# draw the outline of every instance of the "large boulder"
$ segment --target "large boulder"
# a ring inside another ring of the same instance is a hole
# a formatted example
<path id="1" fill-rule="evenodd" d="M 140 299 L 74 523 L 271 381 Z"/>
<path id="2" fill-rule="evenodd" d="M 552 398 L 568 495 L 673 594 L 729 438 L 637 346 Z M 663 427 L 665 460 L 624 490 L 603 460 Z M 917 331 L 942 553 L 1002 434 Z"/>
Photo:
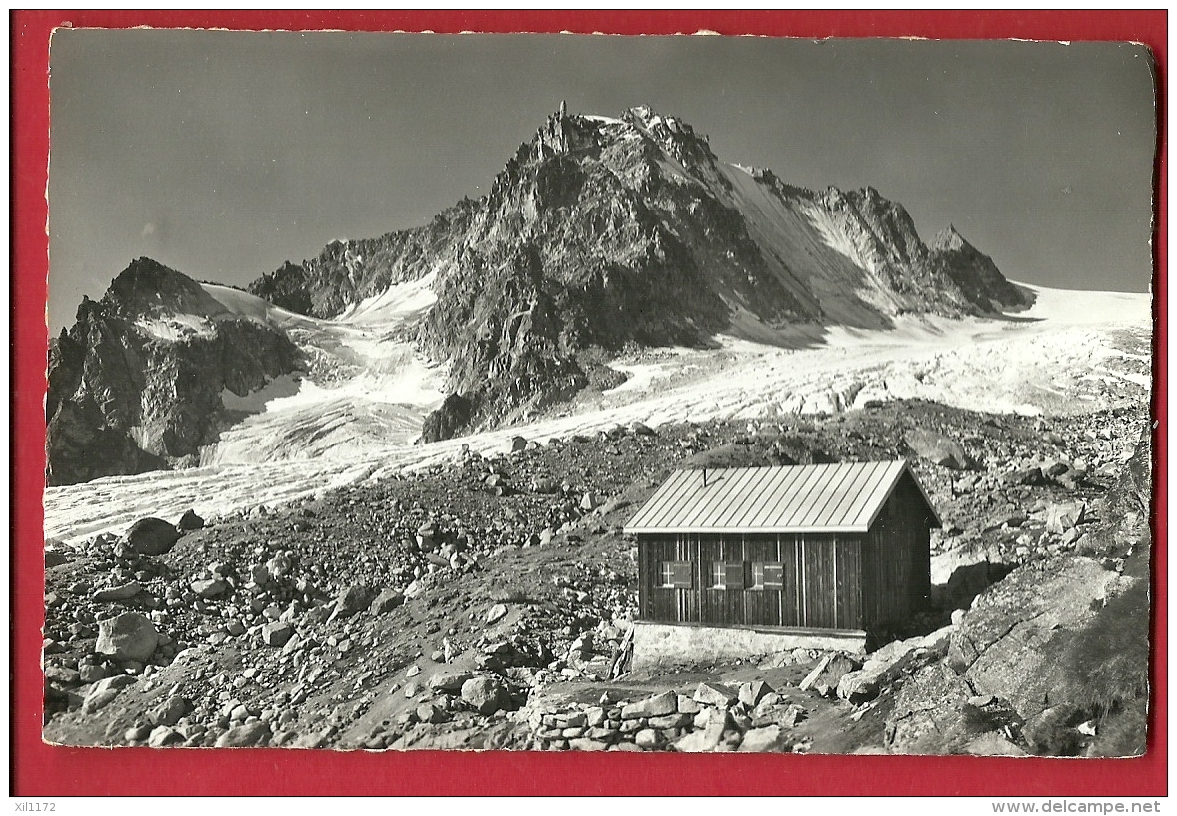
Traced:
<path id="1" fill-rule="evenodd" d="M 465 683 L 474 678 L 473 673 L 460 671 L 454 672 L 441 672 L 434 675 L 429 679 L 428 685 L 431 690 L 438 691 L 448 694 L 461 694 Z"/>
<path id="2" fill-rule="evenodd" d="M 189 509 L 182 515 L 177 524 L 178 529 L 182 531 L 190 531 L 204 528 L 205 520 L 191 509 Z"/>
<path id="3" fill-rule="evenodd" d="M 95 649 L 96 653 L 110 656 L 118 660 L 145 662 L 150 659 L 158 643 L 159 636 L 155 627 L 149 619 L 137 612 L 125 612 L 113 618 L 99 621 L 99 629 Z"/>
<path id="4" fill-rule="evenodd" d="M 904 440 L 909 448 L 922 458 L 939 465 L 953 469 L 961 470 L 969 468 L 972 463 L 970 458 L 962 446 L 958 443 L 941 434 L 923 429 L 913 429 L 905 435 Z"/>
<path id="5" fill-rule="evenodd" d="M 199 597 L 203 599 L 211 599 L 223 595 L 229 588 L 229 584 L 224 579 L 217 577 L 200 579 L 191 582 L 190 586 L 193 592 Z"/>
<path id="6" fill-rule="evenodd" d="M 405 598 L 403 591 L 396 588 L 388 588 L 380 592 L 370 606 L 371 612 L 376 615 L 384 614 L 399 606 L 403 605 Z"/>
<path id="7" fill-rule="evenodd" d="M 215 743 L 215 747 L 219 748 L 248 747 L 263 745 L 271 738 L 271 728 L 267 722 L 260 720 L 232 727 L 218 738 Z"/>
<path id="8" fill-rule="evenodd" d="M 1046 528 L 1052 532 L 1061 534 L 1074 527 L 1083 521 L 1085 510 L 1085 504 L 1081 501 L 1051 503 L 1046 509 Z"/>
<path id="9" fill-rule="evenodd" d="M 778 724 L 772 724 L 767 726 L 751 729 L 746 732 L 739 748 L 739 752 L 768 752 L 784 750 L 786 741 L 784 731 Z"/>
<path id="10" fill-rule="evenodd" d="M 738 691 L 722 684 L 710 682 L 701 682 L 697 688 L 693 698 L 697 702 L 707 705 L 722 707 L 733 705 L 738 699 Z"/>
<path id="11" fill-rule="evenodd" d="M 509 707 L 511 702 L 510 696 L 505 686 L 496 678 L 488 676 L 478 676 L 468 680 L 462 685 L 461 694 L 462 700 L 483 715 L 489 715 Z"/>
<path id="12" fill-rule="evenodd" d="M 148 713 L 148 720 L 151 724 L 159 726 L 173 726 L 183 717 L 187 715 L 194 709 L 190 700 L 180 695 L 173 695 Z"/>
<path id="13" fill-rule="evenodd" d="M 157 556 L 169 553 L 181 536 L 181 531 L 165 520 L 153 516 L 137 520 L 122 537 L 121 542 L 125 549 L 142 555 Z"/>
<path id="14" fill-rule="evenodd" d="M 353 585 L 340 592 L 335 601 L 329 621 L 339 618 L 348 617 L 367 610 L 374 598 L 375 594 L 370 588 L 362 585 Z"/>
<path id="15" fill-rule="evenodd" d="M 710 716 L 702 728 L 697 728 L 681 738 L 674 743 L 675 750 L 681 752 L 708 752 L 716 750 L 722 740 L 726 725 L 726 716 L 721 712 L 714 716 Z"/>
<path id="16" fill-rule="evenodd" d="M 96 591 L 92 597 L 94 601 L 101 602 L 108 602 L 126 600 L 138 595 L 142 591 L 142 587 L 138 581 L 131 581 L 120 585 Z"/>
<path id="17" fill-rule="evenodd" d="M 837 681 L 837 696 L 857 704 L 876 698 L 883 688 L 917 665 L 920 661 L 942 656 L 947 650 L 950 637 L 955 628 L 949 625 L 924 636 L 918 636 L 900 641 L 893 641 L 873 653 L 860 670 L 846 673 Z"/>
<path id="18" fill-rule="evenodd" d="M 273 621 L 262 626 L 261 632 L 262 640 L 267 646 L 276 647 L 284 647 L 295 633 L 295 628 L 293 624 L 283 621 Z"/>

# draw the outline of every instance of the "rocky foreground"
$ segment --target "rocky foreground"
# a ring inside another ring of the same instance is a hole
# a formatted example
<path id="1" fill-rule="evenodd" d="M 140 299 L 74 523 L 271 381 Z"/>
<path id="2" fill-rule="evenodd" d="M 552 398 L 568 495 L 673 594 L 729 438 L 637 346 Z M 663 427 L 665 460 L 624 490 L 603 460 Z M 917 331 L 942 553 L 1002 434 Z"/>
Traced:
<path id="1" fill-rule="evenodd" d="M 562 441 L 516 440 L 513 453 L 489 459 L 466 451 L 449 464 L 220 518 L 143 519 L 122 536 L 102 535 L 73 546 L 46 542 L 46 741 L 87 745 L 680 750 L 1126 755 L 1143 751 L 1148 691 L 1150 456 L 1143 407 L 1045 420 L 975 413 L 923 402 L 899 402 L 817 419 L 787 418 L 776 424 L 635 425 Z M 946 524 L 933 535 L 934 609 L 859 656 L 799 650 L 720 665 L 634 671 L 628 634 L 636 607 L 635 549 L 619 530 L 673 467 L 911 458 Z"/>

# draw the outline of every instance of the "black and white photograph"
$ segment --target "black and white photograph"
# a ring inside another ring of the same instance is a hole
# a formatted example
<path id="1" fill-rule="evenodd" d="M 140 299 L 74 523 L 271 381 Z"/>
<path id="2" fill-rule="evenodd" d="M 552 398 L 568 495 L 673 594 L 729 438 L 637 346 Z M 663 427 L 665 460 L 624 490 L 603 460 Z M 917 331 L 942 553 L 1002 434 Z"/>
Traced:
<path id="1" fill-rule="evenodd" d="M 1148 746 L 1153 493 L 1155 61 L 1146 46 L 1126 42 L 253 31 L 58 28 L 51 37 L 43 742 L 53 745 L 208 749 L 609 751 L 1107 757 L 1142 756 Z"/>

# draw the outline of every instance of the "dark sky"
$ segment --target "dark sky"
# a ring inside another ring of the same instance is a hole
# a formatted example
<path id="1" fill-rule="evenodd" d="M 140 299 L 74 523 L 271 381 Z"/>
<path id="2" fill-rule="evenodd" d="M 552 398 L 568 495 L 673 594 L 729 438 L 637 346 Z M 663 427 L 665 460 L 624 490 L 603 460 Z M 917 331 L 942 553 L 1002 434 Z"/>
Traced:
<path id="1" fill-rule="evenodd" d="M 194 277 L 243 284 L 289 260 L 313 257 L 331 239 L 370 237 L 425 221 L 463 196 L 481 196 L 504 163 L 564 99 L 570 111 L 614 115 L 641 103 L 690 122 L 722 160 L 771 168 L 788 183 L 812 188 L 872 186 L 909 209 L 925 241 L 950 222 L 1014 279 L 1053 286 L 1147 291 L 1151 277 L 1151 189 L 1155 125 L 1151 63 L 1144 47 L 1116 44 L 870 40 L 809 41 L 762 38 L 517 35 L 425 35 L 58 29 L 51 50 L 50 324 L 55 331 L 72 320 L 83 293 L 96 298 L 131 259 L 145 254 Z"/>

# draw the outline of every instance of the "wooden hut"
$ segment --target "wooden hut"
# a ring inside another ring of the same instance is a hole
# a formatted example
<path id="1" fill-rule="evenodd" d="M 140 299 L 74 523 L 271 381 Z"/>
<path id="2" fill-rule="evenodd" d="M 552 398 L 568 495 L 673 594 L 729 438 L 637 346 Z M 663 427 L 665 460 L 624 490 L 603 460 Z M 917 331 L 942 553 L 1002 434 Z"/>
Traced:
<path id="1" fill-rule="evenodd" d="M 906 460 L 793 466 L 681 470 L 674 473 L 639 510 L 624 530 L 639 542 L 639 620 L 652 624 L 745 630 L 792 636 L 789 642 L 806 643 L 805 635 L 815 636 L 821 646 L 862 646 L 868 634 L 903 621 L 928 605 L 930 589 L 929 531 L 941 521 Z"/>

